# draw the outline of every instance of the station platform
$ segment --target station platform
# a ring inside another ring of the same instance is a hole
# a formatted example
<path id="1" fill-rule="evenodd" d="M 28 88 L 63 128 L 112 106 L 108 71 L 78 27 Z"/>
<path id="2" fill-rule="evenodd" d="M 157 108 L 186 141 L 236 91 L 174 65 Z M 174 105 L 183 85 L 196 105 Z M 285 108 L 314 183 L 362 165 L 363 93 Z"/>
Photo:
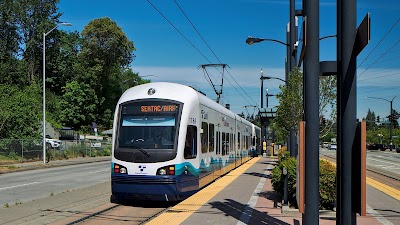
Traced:
<path id="1" fill-rule="evenodd" d="M 234 225 L 241 224 L 253 224 L 298 225 L 302 224 L 302 214 L 295 209 L 283 208 L 280 196 L 273 191 L 270 175 L 272 169 L 276 164 L 278 158 L 256 157 L 225 175 L 197 193 L 149 221 L 147 224 L 181 224 L 185 225 L 214 224 Z M 357 224 L 367 224 L 371 225 L 380 224 L 394 224 L 383 218 L 379 214 L 369 213 L 374 211 L 369 210 L 366 217 L 357 216 Z M 336 224 L 336 215 L 334 211 L 320 211 L 320 220 L 319 224 L 324 225 Z M 367 190 L 367 195 L 371 194 Z"/>

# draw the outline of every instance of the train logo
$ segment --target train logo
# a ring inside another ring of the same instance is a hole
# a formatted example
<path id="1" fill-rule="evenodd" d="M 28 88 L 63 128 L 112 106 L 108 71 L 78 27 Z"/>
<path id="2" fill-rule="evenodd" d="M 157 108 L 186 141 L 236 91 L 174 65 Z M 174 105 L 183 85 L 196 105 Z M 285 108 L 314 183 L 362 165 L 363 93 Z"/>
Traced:
<path id="1" fill-rule="evenodd" d="M 139 165 L 140 172 L 143 172 L 146 167 L 147 166 L 141 165 Z"/>

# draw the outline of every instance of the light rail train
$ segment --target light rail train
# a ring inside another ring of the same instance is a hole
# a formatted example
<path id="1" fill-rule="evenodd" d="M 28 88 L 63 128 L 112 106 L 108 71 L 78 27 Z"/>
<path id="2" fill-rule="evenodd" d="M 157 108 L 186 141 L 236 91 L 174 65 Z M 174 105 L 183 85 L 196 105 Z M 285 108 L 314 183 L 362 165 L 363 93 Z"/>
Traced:
<path id="1" fill-rule="evenodd" d="M 129 89 L 121 96 L 115 110 L 112 146 L 112 163 L 111 186 L 112 190 L 111 201 L 116 202 L 123 200 L 136 200 L 173 201 L 183 200 L 214 180 L 247 161 L 252 157 L 256 149 L 260 149 L 261 137 L 260 128 L 246 120 L 192 88 L 181 84 L 159 82 L 140 85 Z"/>

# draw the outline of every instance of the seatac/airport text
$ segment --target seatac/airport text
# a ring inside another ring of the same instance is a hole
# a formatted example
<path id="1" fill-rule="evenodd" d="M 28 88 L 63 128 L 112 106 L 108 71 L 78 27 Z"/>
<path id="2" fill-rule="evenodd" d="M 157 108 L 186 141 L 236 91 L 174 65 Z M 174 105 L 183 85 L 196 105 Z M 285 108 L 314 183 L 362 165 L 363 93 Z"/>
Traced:
<path id="1" fill-rule="evenodd" d="M 177 106 L 175 105 L 151 105 L 147 106 L 141 106 L 141 112 L 171 112 L 175 112 L 177 110 Z"/>

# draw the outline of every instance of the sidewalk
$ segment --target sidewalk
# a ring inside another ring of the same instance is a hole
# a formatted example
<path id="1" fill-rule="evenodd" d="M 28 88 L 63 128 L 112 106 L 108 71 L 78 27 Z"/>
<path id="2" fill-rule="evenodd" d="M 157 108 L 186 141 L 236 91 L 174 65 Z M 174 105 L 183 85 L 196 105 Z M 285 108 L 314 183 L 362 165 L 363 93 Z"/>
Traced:
<path id="1" fill-rule="evenodd" d="M 302 224 L 302 214 L 296 209 L 291 209 L 286 206 L 282 206 L 282 202 L 280 198 L 273 190 L 270 178 L 267 178 L 259 197 L 257 203 L 255 207 L 258 211 L 264 213 L 268 215 L 273 215 L 274 219 L 280 222 L 276 224 L 289 224 L 298 225 Z M 320 216 L 319 225 L 336 225 L 336 212 L 327 210 L 320 210 Z M 362 217 L 357 215 L 357 224 L 362 224 L 375 225 L 381 224 L 377 219 L 367 213 L 367 216 Z M 271 164 L 273 165 L 278 159 L 264 158 L 259 160 L 260 164 L 263 160 L 266 165 Z"/>
<path id="2" fill-rule="evenodd" d="M 51 161 L 45 164 L 41 161 L 27 162 L 11 164 L 5 165 L 13 169 L 7 171 L 1 172 L 0 170 L 0 174 L 4 173 L 17 172 L 21 171 L 37 169 L 62 166 L 73 165 L 87 163 L 106 161 L 110 161 L 111 163 L 111 156 L 103 156 L 99 157 L 87 157 L 73 158 L 62 160 L 57 160 Z"/>
<path id="3" fill-rule="evenodd" d="M 151 220 L 148 224 L 179 224 L 186 225 L 209 224 L 239 225 L 250 224 L 254 225 L 265 224 L 288 225 L 302 225 L 302 214 L 295 209 L 282 208 L 282 201 L 279 195 L 273 190 L 271 182 L 271 170 L 276 164 L 277 159 L 274 158 L 258 157 L 250 160 L 237 169 L 233 170 L 223 177 L 217 180 L 187 199 Z M 336 213 L 333 211 L 320 211 L 319 225 L 336 225 Z M 357 216 L 357 224 L 377 225 L 381 223 L 371 215 L 368 214 L 364 217 Z"/>

